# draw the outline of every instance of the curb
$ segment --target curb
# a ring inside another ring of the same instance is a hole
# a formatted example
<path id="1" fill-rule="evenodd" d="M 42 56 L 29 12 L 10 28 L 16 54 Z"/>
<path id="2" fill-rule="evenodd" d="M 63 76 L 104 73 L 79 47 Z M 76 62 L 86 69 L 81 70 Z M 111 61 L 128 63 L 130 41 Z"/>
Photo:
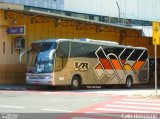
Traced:
<path id="1" fill-rule="evenodd" d="M 15 85 L 1 85 L 0 88 L 0 90 L 26 90 L 27 88 L 27 86 L 23 86 L 25 85 L 22 86 L 18 85 L 19 86 Z"/>

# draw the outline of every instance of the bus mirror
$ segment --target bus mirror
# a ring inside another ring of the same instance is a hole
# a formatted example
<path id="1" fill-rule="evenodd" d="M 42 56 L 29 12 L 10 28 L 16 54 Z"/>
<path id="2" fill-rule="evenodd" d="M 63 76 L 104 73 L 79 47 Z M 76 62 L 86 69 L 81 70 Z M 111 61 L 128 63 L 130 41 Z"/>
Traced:
<path id="1" fill-rule="evenodd" d="M 28 61 L 28 53 L 25 51 L 24 51 L 20 53 L 19 58 L 19 62 L 22 63 L 27 63 Z"/>
<path id="2" fill-rule="evenodd" d="M 53 59 L 53 55 L 56 51 L 57 50 L 53 49 L 51 51 L 50 50 L 49 59 Z"/>

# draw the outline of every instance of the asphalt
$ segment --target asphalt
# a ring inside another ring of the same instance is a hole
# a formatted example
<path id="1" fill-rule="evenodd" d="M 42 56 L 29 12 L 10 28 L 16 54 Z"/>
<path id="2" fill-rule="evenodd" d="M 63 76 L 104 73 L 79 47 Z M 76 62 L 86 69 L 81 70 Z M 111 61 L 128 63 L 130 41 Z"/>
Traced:
<path id="1" fill-rule="evenodd" d="M 0 90 L 26 90 L 27 88 L 27 86 L 25 85 L 0 85 Z"/>
<path id="2" fill-rule="evenodd" d="M 40 85 L 42 86 L 38 85 L 28 85 L 25 84 L 21 85 L 0 85 L 0 90 L 58 90 L 56 89 L 60 90 L 58 89 L 63 90 L 70 89 L 70 88 L 66 86 L 67 87 L 61 86 L 57 87 L 53 86 L 44 86 Z M 84 90 L 82 89 L 87 90 L 94 89 L 98 90 L 105 89 L 126 89 L 120 85 L 106 85 L 102 86 L 89 86 L 89 89 L 88 86 L 82 86 L 81 89 Z M 146 85 L 134 85 L 133 89 L 149 89 L 154 88 L 154 84 L 148 85 L 148 84 Z M 160 88 L 160 84 L 158 84 L 158 88 Z M 99 88 L 96 88 L 97 87 Z"/>
<path id="3" fill-rule="evenodd" d="M 138 86 L 134 86 L 134 87 L 130 89 L 125 89 L 123 86 L 123 88 L 119 86 L 110 86 L 99 88 L 98 89 L 94 88 L 89 89 L 85 87 L 83 87 L 79 90 L 71 90 L 70 88 L 66 87 L 54 87 L 42 86 L 26 85 L 0 85 L 0 90 L 17 90 L 19 91 L 24 90 L 33 91 L 31 90 L 36 91 L 65 91 L 80 92 L 78 91 L 83 92 L 95 93 L 105 94 L 124 95 L 133 96 L 150 97 L 159 97 L 160 99 L 160 88 L 158 85 L 157 94 L 155 91 L 154 85 L 150 86 L 146 86 L 142 85 Z"/>
<path id="4" fill-rule="evenodd" d="M 43 86 L 38 86 L 34 85 L 36 86 L 32 85 L 0 85 L 0 90 L 45 90 L 49 89 L 49 87 Z"/>

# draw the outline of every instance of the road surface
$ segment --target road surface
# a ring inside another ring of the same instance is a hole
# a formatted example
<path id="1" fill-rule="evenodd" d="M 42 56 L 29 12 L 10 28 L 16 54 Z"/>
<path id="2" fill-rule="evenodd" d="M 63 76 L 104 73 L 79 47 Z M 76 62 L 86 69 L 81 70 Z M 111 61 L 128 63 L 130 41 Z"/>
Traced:
<path id="1" fill-rule="evenodd" d="M 13 119 L 51 119 L 55 118 L 60 119 L 85 119 L 83 118 L 90 119 L 96 119 L 94 118 L 102 119 L 100 118 L 118 119 L 129 118 L 139 116 L 149 116 L 155 119 L 160 119 L 160 105 L 160 98 L 151 99 L 139 97 L 131 96 L 131 94 L 138 94 L 146 92 L 149 93 L 153 93 L 154 90 L 146 89 L 134 89 L 130 90 L 122 89 L 93 89 L 89 90 L 79 90 L 75 91 L 67 90 L 48 90 L 50 91 L 44 90 L 1 90 L 0 93 L 0 110 L 1 114 L 0 118 L 5 119 L 9 117 Z M 146 119 L 148 118 L 143 118 Z"/>

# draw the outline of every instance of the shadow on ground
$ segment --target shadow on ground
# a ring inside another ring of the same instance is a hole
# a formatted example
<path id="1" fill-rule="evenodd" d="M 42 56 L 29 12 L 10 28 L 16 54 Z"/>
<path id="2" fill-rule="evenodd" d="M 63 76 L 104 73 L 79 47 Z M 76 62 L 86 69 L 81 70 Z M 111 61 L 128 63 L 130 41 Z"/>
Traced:
<path id="1" fill-rule="evenodd" d="M 25 89 L 29 90 L 33 90 L 48 91 L 53 91 L 51 90 L 58 91 L 72 91 L 72 89 L 68 86 L 32 86 L 28 85 L 30 86 L 26 86 L 27 88 Z M 80 86 L 82 87 L 78 90 L 95 90 L 95 88 L 98 92 L 98 90 L 107 89 L 111 90 L 112 89 L 119 89 L 130 90 L 130 89 L 126 89 L 123 85 L 88 85 L 84 86 Z M 137 84 L 139 85 L 134 85 L 131 89 L 150 89 L 154 89 L 154 84 L 150 85 L 151 84 Z M 158 85 L 158 89 L 160 89 L 160 85 Z"/>

